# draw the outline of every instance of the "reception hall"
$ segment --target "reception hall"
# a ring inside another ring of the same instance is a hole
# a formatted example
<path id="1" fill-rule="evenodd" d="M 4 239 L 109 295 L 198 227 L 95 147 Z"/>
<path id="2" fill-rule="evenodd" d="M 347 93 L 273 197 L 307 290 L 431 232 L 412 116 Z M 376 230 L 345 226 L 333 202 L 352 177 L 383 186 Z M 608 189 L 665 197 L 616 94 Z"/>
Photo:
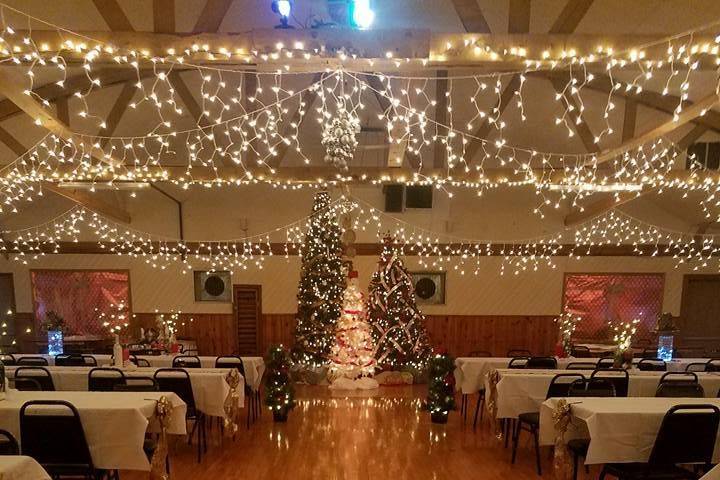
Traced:
<path id="1" fill-rule="evenodd" d="M 720 480 L 720 245 L 720 124 L 720 1 L 707 0 L 0 0 L 0 480 L 91 479 L 101 480 L 326 479 L 500 480 L 679 479 Z"/>

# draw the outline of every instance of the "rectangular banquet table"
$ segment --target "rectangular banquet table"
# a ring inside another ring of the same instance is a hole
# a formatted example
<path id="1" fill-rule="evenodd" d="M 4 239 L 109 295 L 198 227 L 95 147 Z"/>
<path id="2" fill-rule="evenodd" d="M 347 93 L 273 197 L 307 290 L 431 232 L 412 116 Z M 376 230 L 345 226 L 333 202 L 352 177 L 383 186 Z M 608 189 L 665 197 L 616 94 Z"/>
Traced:
<path id="1" fill-rule="evenodd" d="M 149 470 L 150 464 L 143 450 L 144 437 L 151 420 L 154 420 L 157 400 L 163 395 L 174 405 L 169 420 L 168 434 L 186 435 L 186 424 L 185 419 L 186 405 L 176 394 L 165 392 L 109 392 L 23 391 L 9 390 L 5 400 L 0 401 L 0 427 L 7 430 L 20 440 L 19 411 L 25 402 L 33 400 L 65 400 L 74 405 L 79 413 L 94 464 L 97 468 L 108 469 Z M 156 430 L 158 425 L 153 425 L 151 430 Z"/>
<path id="2" fill-rule="evenodd" d="M 554 376 L 560 373 L 579 373 L 589 378 L 593 371 L 563 370 L 539 370 L 497 369 L 500 379 L 496 386 L 497 392 L 497 405 L 498 411 L 497 418 L 516 418 L 522 413 L 538 411 L 546 396 L 548 388 Z M 664 372 L 657 372 L 630 370 L 628 397 L 654 397 L 661 377 Z M 720 373 L 702 373 L 697 373 L 698 379 L 705 391 L 705 396 L 709 398 L 716 398 L 720 388 Z"/>
<path id="3" fill-rule="evenodd" d="M 17 455 L 8 456 L 0 455 L 0 480 L 52 480 L 49 475 L 37 461 L 32 458 L 27 456 Z"/>
<path id="4" fill-rule="evenodd" d="M 245 382 L 256 392 L 260 386 L 261 381 L 265 368 L 263 357 L 241 357 L 245 373 Z M 150 363 L 151 367 L 158 368 L 171 368 L 173 359 L 177 355 L 139 355 L 138 358 L 145 359 Z M 89 354 L 96 358 L 98 366 L 111 365 L 111 355 L 107 354 Z M 202 368 L 214 368 L 215 364 L 216 356 L 199 356 Z M 54 365 L 54 356 L 43 354 L 14 354 L 15 358 L 19 358 L 28 356 L 41 357 L 45 358 L 51 366 Z"/>
<path id="5" fill-rule="evenodd" d="M 491 369 L 507 368 L 511 358 L 505 357 L 458 357 L 455 362 L 456 368 L 454 372 L 455 376 L 457 389 L 464 394 L 472 394 L 477 393 L 480 388 L 484 386 L 486 375 Z M 674 372 L 683 372 L 689 363 L 705 363 L 710 359 L 706 358 L 689 358 L 685 359 L 677 359 L 667 362 L 667 370 Z M 578 362 L 588 363 L 587 362 L 597 363 L 598 358 L 579 358 L 567 357 L 569 358 L 558 358 L 558 370 L 564 370 L 569 363 Z M 641 359 L 635 359 L 635 363 Z"/>
<path id="6" fill-rule="evenodd" d="M 225 378 L 230 369 L 192 369 L 185 369 L 189 374 L 195 402 L 198 409 L 207 415 L 225 417 L 224 404 L 225 400 L 230 392 L 230 387 Z M 50 371 L 56 391 L 88 391 L 88 373 L 94 367 L 45 367 Z M 136 377 L 141 376 L 152 377 L 158 368 L 126 368 L 122 370 L 127 377 Z M 237 394 L 239 395 L 238 402 L 241 408 L 244 404 L 244 391 L 242 375 L 240 378 L 240 383 Z M 8 366 L 6 371 L 9 378 L 14 379 L 15 371 L 18 367 Z"/>
<path id="7" fill-rule="evenodd" d="M 571 405 L 572 422 L 564 437 L 565 441 L 575 438 L 590 438 L 586 464 L 647 462 L 663 418 L 666 413 L 672 406 L 682 404 L 710 404 L 720 407 L 720 399 L 674 398 L 596 398 L 579 397 L 566 399 Z M 554 430 L 552 413 L 560 399 L 555 398 L 544 401 L 540 410 L 540 445 L 553 445 L 556 435 Z M 713 462 L 720 462 L 720 441 L 716 441 Z"/>

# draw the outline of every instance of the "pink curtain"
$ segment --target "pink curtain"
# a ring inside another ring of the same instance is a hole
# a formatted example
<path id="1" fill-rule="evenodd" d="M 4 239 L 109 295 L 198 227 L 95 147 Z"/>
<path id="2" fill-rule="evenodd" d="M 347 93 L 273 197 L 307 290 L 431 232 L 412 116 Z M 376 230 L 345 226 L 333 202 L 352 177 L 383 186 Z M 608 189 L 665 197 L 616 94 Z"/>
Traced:
<path id="1" fill-rule="evenodd" d="M 563 312 L 580 316 L 584 319 L 577 325 L 574 337 L 586 341 L 612 341 L 612 329 L 610 325 L 639 319 L 635 340 L 651 338 L 657 315 L 661 313 L 664 283 L 664 276 L 660 274 L 570 274 L 565 276 L 565 286 L 563 304 Z"/>
<path id="2" fill-rule="evenodd" d="M 84 336 L 91 335 L 108 336 L 108 329 L 102 326 L 102 322 L 98 317 L 103 312 L 109 313 L 112 305 L 129 304 L 129 273 L 121 271 L 45 270 L 32 270 L 31 277 L 36 328 L 44 321 L 47 311 L 53 311 L 63 317 L 69 332 L 65 335 L 77 335 Z"/>

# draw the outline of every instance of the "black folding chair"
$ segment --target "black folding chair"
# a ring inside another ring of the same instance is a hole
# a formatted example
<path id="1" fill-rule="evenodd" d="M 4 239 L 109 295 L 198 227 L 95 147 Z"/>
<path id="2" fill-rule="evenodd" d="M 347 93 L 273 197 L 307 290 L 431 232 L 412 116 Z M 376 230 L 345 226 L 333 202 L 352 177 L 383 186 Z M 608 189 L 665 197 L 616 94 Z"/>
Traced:
<path id="1" fill-rule="evenodd" d="M 595 370 L 596 368 L 596 363 L 590 362 L 571 362 L 566 366 L 566 370 Z"/>
<path id="2" fill-rule="evenodd" d="M 666 371 L 667 367 L 666 363 L 662 360 L 655 358 L 652 359 L 648 358 L 642 358 L 637 364 L 637 368 L 642 371 Z"/>
<path id="3" fill-rule="evenodd" d="M 683 479 L 696 479 L 698 475 L 677 465 L 683 464 L 701 464 L 707 468 L 711 465 L 720 419 L 720 409 L 713 405 L 675 405 L 665 414 L 647 463 L 605 464 L 599 478 L 601 480 L 609 475 L 625 480 L 645 479 L 650 480 Z"/>
<path id="4" fill-rule="evenodd" d="M 27 378 L 33 379 L 39 383 L 43 391 L 54 391 L 55 389 L 54 383 L 51 374 L 47 368 L 39 366 L 22 366 L 15 369 L 15 376 L 16 386 L 18 379 Z"/>
<path id="5" fill-rule="evenodd" d="M 477 424 L 478 414 L 479 412 L 481 423 L 483 418 L 485 397 L 485 390 L 482 386 L 478 391 L 478 397 L 475 410 L 473 425 L 473 429 L 475 429 Z M 461 400 L 461 412 L 463 415 L 463 421 L 465 422 L 467 418 L 469 399 L 469 395 L 463 393 Z M 473 358 L 483 358 L 492 357 L 492 352 L 481 350 L 475 350 L 470 352 L 469 352 L 467 356 Z"/>
<path id="6" fill-rule="evenodd" d="M 94 356 L 90 355 L 78 354 L 60 354 L 55 356 L 55 366 L 79 367 L 90 366 L 97 366 L 97 362 Z"/>
<path id="7" fill-rule="evenodd" d="M 720 372 L 720 359 L 715 358 L 710 360 L 706 363 L 706 367 L 705 371 L 710 372 Z"/>
<path id="8" fill-rule="evenodd" d="M 0 438 L 0 455 L 19 455 L 19 447 L 18 443 L 16 439 L 11 433 L 4 429 L 0 429 L 0 436 L 5 438 Z"/>
<path id="9" fill-rule="evenodd" d="M 573 357 L 578 358 L 588 358 L 592 356 L 590 350 L 587 346 L 574 346 L 572 349 L 571 353 Z"/>
<path id="10" fill-rule="evenodd" d="M 597 369 L 607 369 L 614 368 L 614 358 L 608 357 L 604 357 L 606 358 L 600 358 L 597 363 L 596 366 Z"/>
<path id="11" fill-rule="evenodd" d="M 629 375 L 627 371 L 623 369 L 611 368 L 605 369 L 597 369 L 591 374 L 591 378 L 595 378 L 607 380 L 609 382 L 613 385 L 615 392 L 615 396 L 620 397 L 627 397 L 629 388 Z"/>
<path id="12" fill-rule="evenodd" d="M 159 389 L 158 385 L 154 378 L 143 376 L 125 376 L 125 384 L 117 384 L 113 386 L 114 391 L 141 392 L 147 392 L 158 391 Z"/>
<path id="13" fill-rule="evenodd" d="M 92 459 L 78 411 L 71 403 L 59 400 L 33 400 L 25 403 L 20 410 L 20 423 L 21 453 L 35 459 L 52 477 L 71 476 L 80 476 L 92 478 L 100 478 L 105 472 L 94 467 Z"/>
<path id="14" fill-rule="evenodd" d="M 151 366 L 150 362 L 146 359 L 137 357 L 137 355 L 130 355 L 129 358 L 130 362 L 135 364 L 138 367 L 151 367 Z"/>
<path id="15" fill-rule="evenodd" d="M 195 355 L 179 355 L 173 358 L 172 367 L 175 368 L 201 368 L 201 362 L 199 357 Z"/>
<path id="16" fill-rule="evenodd" d="M 17 361 L 15 357 L 11 354 L 0 354 L 0 361 L 6 366 L 15 366 Z"/>
<path id="17" fill-rule="evenodd" d="M 21 366 L 19 365 L 26 366 L 48 366 L 49 364 L 47 359 L 43 357 L 33 356 L 23 356 L 16 359 L 16 365 Z"/>
<path id="18" fill-rule="evenodd" d="M 230 355 L 225 356 L 218 356 L 215 361 L 215 368 L 233 368 L 237 369 L 241 376 L 245 379 L 245 374 L 244 365 L 240 356 Z M 257 417 L 256 414 L 256 398 L 255 394 L 247 383 L 248 382 L 244 382 L 244 393 L 247 398 L 248 396 L 248 407 L 247 411 L 246 428 L 249 428 L 251 417 L 251 411 L 252 413 L 252 420 L 255 421 Z"/>
<path id="19" fill-rule="evenodd" d="M 205 419 L 203 414 L 196 407 L 192 385 L 189 374 L 186 370 L 178 368 L 161 368 L 156 371 L 154 375 L 154 379 L 158 385 L 159 390 L 173 392 L 185 402 L 187 406 L 186 413 L 186 420 L 194 421 L 193 428 L 188 439 L 188 443 L 191 444 L 194 433 L 198 431 L 198 462 L 200 462 L 203 451 L 207 451 L 207 445 Z"/>
<path id="20" fill-rule="evenodd" d="M 126 378 L 124 373 L 122 370 L 115 368 L 101 367 L 91 368 L 88 374 L 88 391 L 114 391 L 116 385 L 122 385 L 126 383 Z"/>
<path id="21" fill-rule="evenodd" d="M 705 372 L 706 370 L 707 364 L 702 362 L 692 362 L 694 363 L 689 363 L 686 367 L 685 371 L 688 372 Z"/>
<path id="22" fill-rule="evenodd" d="M 557 369 L 557 360 L 553 357 L 532 357 L 528 359 L 525 368 L 530 369 Z"/>
<path id="23" fill-rule="evenodd" d="M 507 357 L 511 358 L 516 357 L 531 357 L 532 353 L 528 350 L 522 349 L 510 349 L 507 353 Z"/>
<path id="24" fill-rule="evenodd" d="M 699 384 L 697 375 L 692 372 L 681 373 L 667 372 L 661 378 L 655 396 L 660 397 L 689 398 L 702 398 L 705 396 L 703 387 Z"/>
<path id="25" fill-rule="evenodd" d="M 529 358 L 527 357 L 513 357 L 508 364 L 508 369 L 525 369 Z"/>
<path id="26" fill-rule="evenodd" d="M 16 390 L 21 391 L 42 391 L 42 386 L 36 379 L 28 377 L 23 378 L 15 378 L 13 382 Z"/>
<path id="27" fill-rule="evenodd" d="M 513 434 L 512 459 L 511 461 L 514 465 L 521 430 L 527 431 L 533 435 L 535 445 L 536 463 L 538 475 L 542 475 L 539 445 L 539 412 L 528 412 L 519 415 Z M 576 380 L 585 378 L 582 374 L 565 373 L 554 376 L 549 386 L 545 398 L 560 397 L 566 396 L 570 385 Z"/>

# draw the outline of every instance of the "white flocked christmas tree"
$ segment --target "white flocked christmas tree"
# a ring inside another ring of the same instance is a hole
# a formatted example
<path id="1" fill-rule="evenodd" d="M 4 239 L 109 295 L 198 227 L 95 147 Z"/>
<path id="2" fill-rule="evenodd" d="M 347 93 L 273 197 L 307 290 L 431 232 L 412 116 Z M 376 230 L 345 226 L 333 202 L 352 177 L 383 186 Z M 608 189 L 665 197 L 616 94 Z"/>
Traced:
<path id="1" fill-rule="evenodd" d="M 371 332 L 371 328 L 367 321 L 364 296 L 358 285 L 357 271 L 350 271 L 348 278 L 348 284 L 343 296 L 343 305 L 342 314 L 337 323 L 335 341 L 330 357 L 330 365 L 329 376 L 333 383 L 333 388 L 375 388 L 378 384 L 373 380 L 367 378 L 373 375 L 376 365 L 374 357 L 374 347 Z"/>

